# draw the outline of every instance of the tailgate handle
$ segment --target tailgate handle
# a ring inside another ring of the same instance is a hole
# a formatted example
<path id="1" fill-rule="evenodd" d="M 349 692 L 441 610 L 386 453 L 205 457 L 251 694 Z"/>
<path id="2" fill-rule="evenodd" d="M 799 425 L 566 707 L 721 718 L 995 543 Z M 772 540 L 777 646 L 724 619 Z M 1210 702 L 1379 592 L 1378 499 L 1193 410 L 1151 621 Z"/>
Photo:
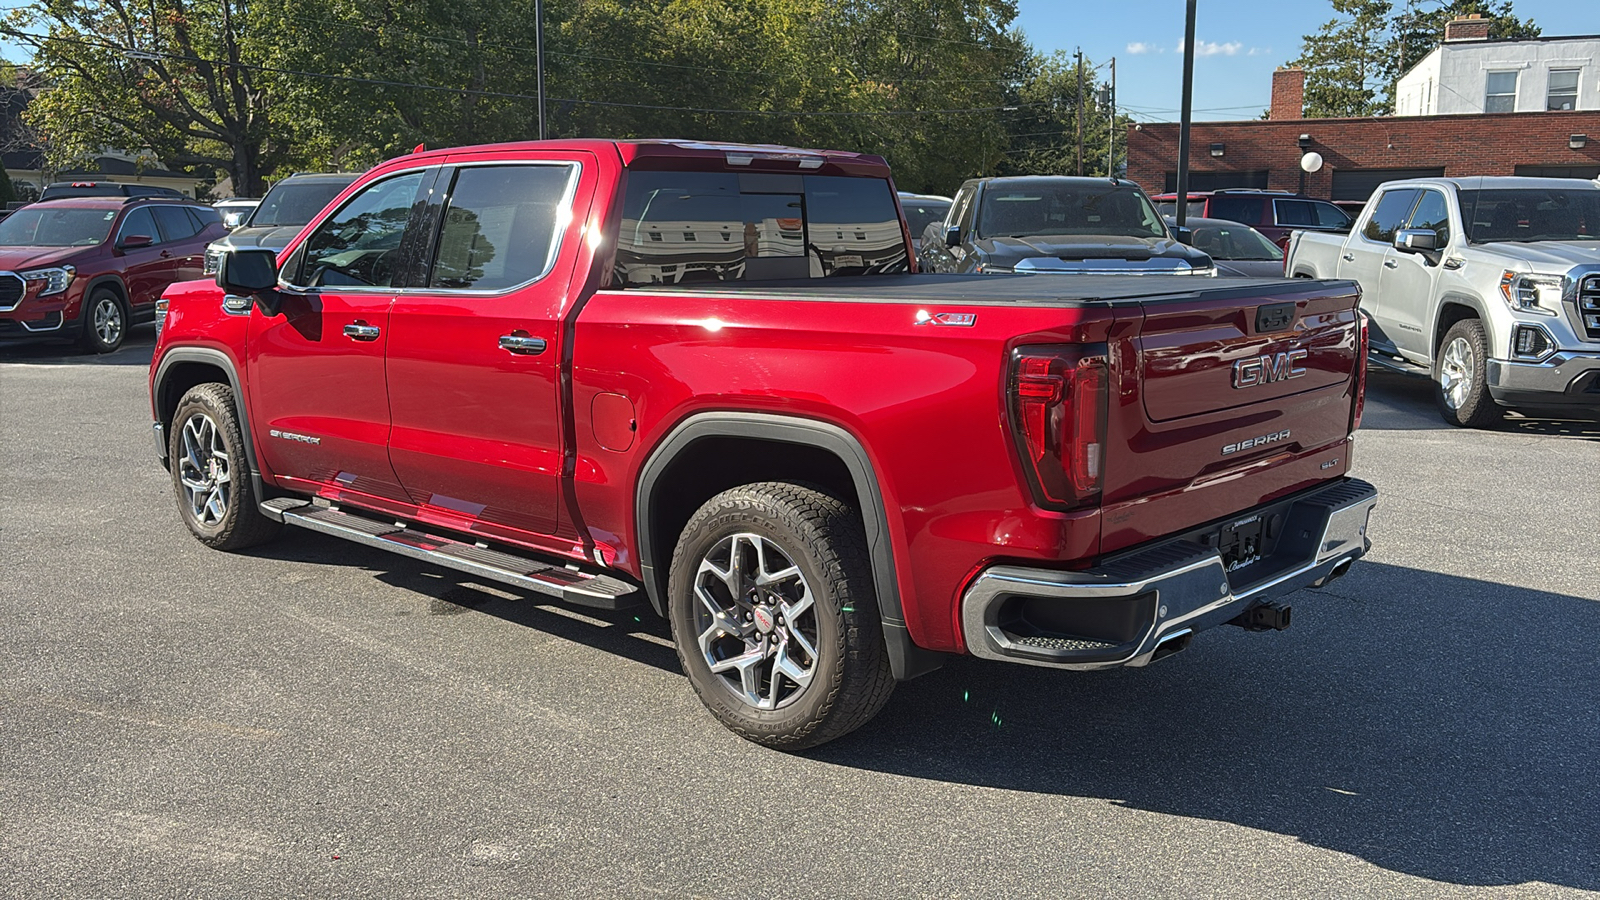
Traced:
<path id="1" fill-rule="evenodd" d="M 1291 302 L 1278 304 L 1264 305 L 1257 308 L 1255 327 L 1256 333 L 1270 332 L 1284 329 L 1293 323 L 1295 316 L 1296 304 Z"/>

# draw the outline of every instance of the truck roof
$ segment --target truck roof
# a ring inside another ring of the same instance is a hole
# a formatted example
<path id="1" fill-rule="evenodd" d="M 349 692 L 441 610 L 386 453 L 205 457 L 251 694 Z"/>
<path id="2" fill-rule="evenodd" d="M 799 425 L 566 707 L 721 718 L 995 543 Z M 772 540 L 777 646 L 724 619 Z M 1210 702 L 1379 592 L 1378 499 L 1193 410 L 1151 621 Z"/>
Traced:
<path id="1" fill-rule="evenodd" d="M 1504 189 L 1557 189 L 1600 190 L 1600 183 L 1588 179 L 1521 176 L 1473 176 L 1469 177 L 1446 177 L 1403 179 L 1392 182 L 1385 182 L 1382 187 L 1393 185 L 1428 185 L 1454 187 L 1461 190 Z"/>
<path id="2" fill-rule="evenodd" d="M 512 142 L 424 150 L 401 158 L 426 159 L 466 153 L 513 153 L 531 151 L 562 151 L 617 152 L 626 165 L 632 166 L 636 161 L 653 158 L 702 159 L 722 165 L 746 165 L 762 160 L 799 162 L 801 170 L 820 168 L 825 162 L 857 174 L 889 177 L 888 163 L 881 156 L 845 151 L 809 149 L 773 144 L 756 144 L 678 139 L 600 140 L 596 139 L 565 139 L 557 140 Z"/>

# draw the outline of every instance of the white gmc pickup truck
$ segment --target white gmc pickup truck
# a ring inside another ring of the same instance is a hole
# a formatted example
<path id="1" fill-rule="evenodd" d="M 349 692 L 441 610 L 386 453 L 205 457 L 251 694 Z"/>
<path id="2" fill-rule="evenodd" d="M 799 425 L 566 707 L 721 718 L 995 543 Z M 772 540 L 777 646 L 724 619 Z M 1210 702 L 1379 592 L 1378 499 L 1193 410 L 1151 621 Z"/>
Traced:
<path id="1" fill-rule="evenodd" d="M 1600 412 L 1600 183 L 1575 179 L 1512 177 L 1410 179 L 1385 183 L 1370 199 L 1348 235 L 1296 231 L 1289 245 L 1285 271 L 1293 277 L 1351 279 L 1362 288 L 1361 307 L 1371 318 L 1371 362 L 1407 371 L 1431 371 L 1441 416 L 1454 425 L 1485 428 L 1501 418 L 1503 409 L 1588 417 Z"/>

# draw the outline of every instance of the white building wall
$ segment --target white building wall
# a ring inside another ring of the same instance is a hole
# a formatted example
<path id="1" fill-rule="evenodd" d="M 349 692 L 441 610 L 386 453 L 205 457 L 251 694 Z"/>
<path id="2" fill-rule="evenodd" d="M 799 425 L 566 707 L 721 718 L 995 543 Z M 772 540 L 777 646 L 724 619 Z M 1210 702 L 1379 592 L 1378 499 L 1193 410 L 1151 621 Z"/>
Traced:
<path id="1" fill-rule="evenodd" d="M 1551 70 L 1579 69 L 1578 110 L 1600 110 L 1600 37 L 1553 40 L 1502 42 L 1459 42 L 1440 45 L 1398 81 L 1395 115 L 1442 115 L 1484 113 L 1489 72 L 1517 72 L 1516 112 L 1546 111 Z M 1427 99 L 1431 83 L 1432 101 Z"/>

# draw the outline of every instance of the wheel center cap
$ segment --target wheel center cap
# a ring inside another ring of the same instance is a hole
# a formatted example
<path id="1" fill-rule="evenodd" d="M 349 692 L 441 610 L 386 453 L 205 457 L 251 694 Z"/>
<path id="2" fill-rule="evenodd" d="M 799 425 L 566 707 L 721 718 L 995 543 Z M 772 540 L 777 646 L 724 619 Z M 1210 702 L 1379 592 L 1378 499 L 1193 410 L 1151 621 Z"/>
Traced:
<path id="1" fill-rule="evenodd" d="M 757 629 L 762 634 L 770 634 L 774 629 L 776 625 L 775 617 L 772 611 L 765 607 L 757 607 L 753 612 L 753 619 Z"/>

